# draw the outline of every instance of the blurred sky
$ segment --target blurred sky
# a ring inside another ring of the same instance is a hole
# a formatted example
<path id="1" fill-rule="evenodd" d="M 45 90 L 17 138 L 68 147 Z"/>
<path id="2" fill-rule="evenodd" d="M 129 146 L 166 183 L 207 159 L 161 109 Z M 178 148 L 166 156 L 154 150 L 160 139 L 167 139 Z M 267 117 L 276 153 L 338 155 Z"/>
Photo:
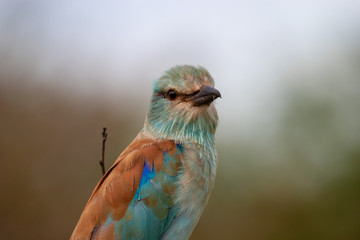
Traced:
<path id="1" fill-rule="evenodd" d="M 30 71 L 33 75 L 34 86 L 41 84 L 60 89 L 72 95 L 103 95 L 123 101 L 127 99 L 138 102 L 141 106 L 147 106 L 151 95 L 151 82 L 165 70 L 177 64 L 198 64 L 206 67 L 215 79 L 217 87 L 222 93 L 223 98 L 217 102 L 223 127 L 237 125 L 237 129 L 256 129 L 262 118 L 272 118 L 265 113 L 268 108 L 274 110 L 279 102 L 279 94 L 291 79 L 287 79 L 285 74 L 300 67 L 321 65 L 323 61 L 333 58 L 339 59 L 345 50 L 357 46 L 360 38 L 360 1 L 333 0 L 329 1 L 310 0 L 300 1 L 103 1 L 78 0 L 74 1 L 58 1 L 36 0 L 31 1 L 9 0 L 1 0 L 0 5 L 0 52 L 2 56 L 0 70 Z M 224 127 L 219 137 L 235 136 L 240 133 L 233 129 Z"/>

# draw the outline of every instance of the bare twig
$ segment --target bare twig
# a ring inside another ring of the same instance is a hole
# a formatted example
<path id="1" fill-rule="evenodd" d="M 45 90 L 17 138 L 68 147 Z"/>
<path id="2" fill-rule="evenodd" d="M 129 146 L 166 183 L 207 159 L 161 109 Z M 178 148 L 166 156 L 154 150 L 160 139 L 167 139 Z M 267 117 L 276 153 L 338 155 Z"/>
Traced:
<path id="1" fill-rule="evenodd" d="M 104 176 L 105 172 L 105 161 L 104 163 L 105 159 L 105 144 L 107 137 L 107 128 L 105 127 L 103 127 L 102 136 L 102 149 L 101 158 L 99 162 L 102 170 L 102 173 Z"/>

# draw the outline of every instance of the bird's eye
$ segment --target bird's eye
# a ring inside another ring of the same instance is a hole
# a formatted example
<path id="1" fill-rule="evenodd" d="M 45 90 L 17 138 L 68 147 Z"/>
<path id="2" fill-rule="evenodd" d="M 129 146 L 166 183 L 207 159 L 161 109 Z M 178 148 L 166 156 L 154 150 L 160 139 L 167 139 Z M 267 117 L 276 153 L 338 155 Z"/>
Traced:
<path id="1" fill-rule="evenodd" d="M 169 90 L 166 94 L 166 98 L 168 98 L 170 100 L 175 100 L 177 96 L 177 93 L 173 90 Z"/>

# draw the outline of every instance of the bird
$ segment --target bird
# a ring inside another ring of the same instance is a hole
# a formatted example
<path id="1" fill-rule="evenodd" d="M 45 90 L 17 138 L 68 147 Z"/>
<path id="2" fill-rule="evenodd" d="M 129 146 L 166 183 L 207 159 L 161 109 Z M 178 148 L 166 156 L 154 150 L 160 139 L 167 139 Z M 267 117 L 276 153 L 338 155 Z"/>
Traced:
<path id="1" fill-rule="evenodd" d="M 71 236 L 70 240 L 117 240 L 121 239 L 132 240 L 153 240 L 157 239 L 166 240 L 183 240 L 188 239 L 196 226 L 207 203 L 214 184 L 218 162 L 215 144 L 215 133 L 218 123 L 218 115 L 213 101 L 221 96 L 220 92 L 214 88 L 214 80 L 206 69 L 202 66 L 182 65 L 176 65 L 165 72 L 153 82 L 153 92 L 149 109 L 143 127 L 136 137 L 120 155 L 99 181 L 87 203 Z"/>

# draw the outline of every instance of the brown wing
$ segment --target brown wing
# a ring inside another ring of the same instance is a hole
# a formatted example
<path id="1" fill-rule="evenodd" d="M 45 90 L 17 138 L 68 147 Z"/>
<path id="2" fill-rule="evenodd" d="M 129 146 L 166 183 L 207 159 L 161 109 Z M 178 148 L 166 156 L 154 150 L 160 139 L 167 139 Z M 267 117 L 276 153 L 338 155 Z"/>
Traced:
<path id="1" fill-rule="evenodd" d="M 121 219 L 124 215 L 139 186 L 144 166 L 144 160 L 150 166 L 154 166 L 156 172 L 163 164 L 163 150 L 171 154 L 175 154 L 176 150 L 176 144 L 169 140 L 157 141 L 149 139 L 135 139 L 123 152 L 118 158 L 113 165 L 105 174 L 98 183 L 84 209 L 70 239 L 73 240 L 89 240 L 95 232 L 96 233 L 96 239 L 109 239 L 113 239 L 114 225 L 110 223 L 106 228 L 102 228 L 100 233 L 96 231 L 97 226 L 103 225 L 110 213 L 115 221 Z"/>

